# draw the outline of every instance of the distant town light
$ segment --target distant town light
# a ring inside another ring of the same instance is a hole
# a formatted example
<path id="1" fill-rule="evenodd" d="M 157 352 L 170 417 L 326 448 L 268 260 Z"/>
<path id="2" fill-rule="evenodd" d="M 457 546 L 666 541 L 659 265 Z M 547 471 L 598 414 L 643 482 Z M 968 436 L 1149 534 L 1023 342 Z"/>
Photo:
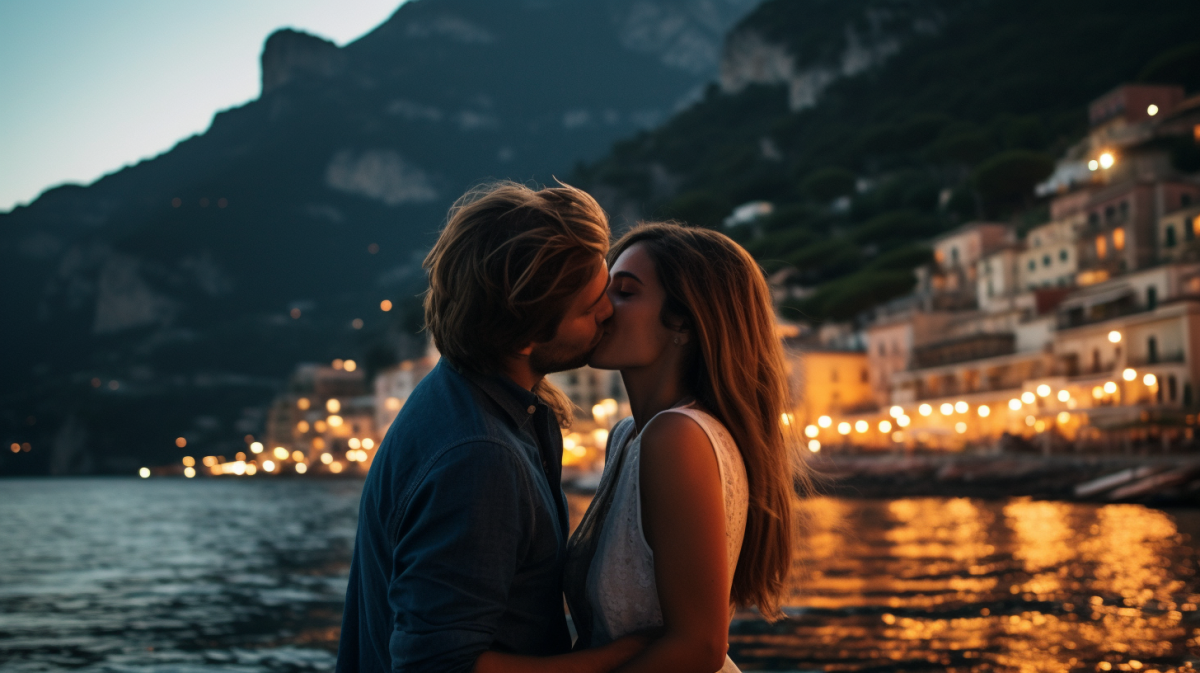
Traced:
<path id="1" fill-rule="evenodd" d="M 380 306 L 381 310 L 385 312 L 389 312 L 393 307 L 392 301 L 385 299 L 381 301 Z"/>
<path id="2" fill-rule="evenodd" d="M 302 410 L 306 410 L 310 408 L 311 402 L 308 398 L 302 397 L 297 400 L 297 407 Z"/>
<path id="3" fill-rule="evenodd" d="M 336 474 L 341 472 L 344 466 L 339 462 L 334 462 L 330 464 L 329 468 L 332 473 Z"/>
<path id="4" fill-rule="evenodd" d="M 903 442 L 905 438 L 905 432 L 897 430 L 891 434 L 891 438 L 894 442 L 899 443 Z"/>
<path id="5" fill-rule="evenodd" d="M 869 423 L 864 420 L 857 420 L 854 427 L 856 432 L 860 433 L 864 433 L 868 431 L 869 427 Z"/>
<path id="6" fill-rule="evenodd" d="M 295 471 L 299 474 L 304 474 L 307 470 L 307 466 L 303 463 L 296 463 L 295 467 Z"/>
<path id="7" fill-rule="evenodd" d="M 301 420 L 296 427 L 297 431 L 301 434 L 307 433 L 310 429 L 310 425 L 306 420 Z"/>
<path id="8" fill-rule="evenodd" d="M 1067 402 L 1070 398 L 1070 393 L 1065 390 L 1060 390 L 1057 394 L 1057 399 L 1061 402 Z"/>
<path id="9" fill-rule="evenodd" d="M 1099 169 L 1099 162 L 1093 159 L 1094 160 L 1089 160 L 1087 165 L 1089 170 L 1094 172 Z"/>
<path id="10" fill-rule="evenodd" d="M 303 462 L 305 458 L 304 454 L 300 450 L 296 450 L 291 453 L 291 457 L 293 461 L 299 462 Z"/>
<path id="11" fill-rule="evenodd" d="M 335 414 L 339 412 L 341 408 L 341 405 L 339 400 L 335 398 L 330 398 L 326 403 L 326 408 L 329 413 L 333 413 Z"/>
<path id="12" fill-rule="evenodd" d="M 1127 368 L 1123 371 L 1122 376 L 1125 381 L 1134 381 L 1137 377 L 1137 372 L 1131 368 Z"/>
<path id="13" fill-rule="evenodd" d="M 904 413 L 903 408 L 897 405 L 898 406 L 892 406 L 889 411 L 889 415 L 893 418 L 899 418 Z"/>
<path id="14" fill-rule="evenodd" d="M 1105 383 L 1103 387 L 1103 391 L 1108 394 L 1114 394 L 1117 390 L 1117 383 L 1110 381 Z"/>
<path id="15" fill-rule="evenodd" d="M 919 414 L 926 417 L 930 416 L 932 413 L 932 409 L 931 405 L 927 404 L 921 404 L 918 409 Z"/>
<path id="16" fill-rule="evenodd" d="M 339 358 L 332 361 L 331 366 L 336 370 L 342 370 L 344 366 L 344 360 Z"/>
<path id="17" fill-rule="evenodd" d="M 177 437 L 175 440 L 175 445 L 179 448 L 184 448 L 187 446 L 187 442 L 186 438 L 182 437 Z"/>
<path id="18" fill-rule="evenodd" d="M 1100 167 L 1104 169 L 1108 169 L 1112 167 L 1115 163 L 1115 159 L 1113 155 L 1109 152 L 1105 152 L 1100 155 L 1099 160 Z"/>
<path id="19" fill-rule="evenodd" d="M 352 449 L 356 449 L 360 448 L 361 444 L 360 439 L 352 437 L 348 441 L 348 446 Z"/>
<path id="20" fill-rule="evenodd" d="M 321 453 L 320 459 L 322 463 L 328 465 L 333 462 L 333 456 L 328 453 Z"/>
<path id="21" fill-rule="evenodd" d="M 1052 392 L 1050 386 L 1046 384 L 1042 384 L 1036 387 L 1036 391 L 1037 395 L 1044 398 L 1049 396 Z"/>
<path id="22" fill-rule="evenodd" d="M 1034 426 L 1036 421 L 1035 417 L 1031 415 L 1030 415 L 1026 417 L 1025 422 L 1027 426 Z"/>
<path id="23" fill-rule="evenodd" d="M 1100 386 L 1095 386 L 1092 390 L 1092 395 L 1094 399 L 1101 399 L 1104 393 L 1104 389 Z"/>
<path id="24" fill-rule="evenodd" d="M 375 444 L 372 438 L 363 438 L 361 441 L 362 448 L 370 450 L 374 448 Z M 596 430 L 593 435 L 600 436 L 595 433 L 603 433 L 603 440 L 601 440 L 597 443 L 603 444 L 607 439 L 607 430 Z"/>
<path id="25" fill-rule="evenodd" d="M 1018 399 L 1014 398 L 1009 401 L 1008 405 L 1011 410 L 1015 411 L 1019 411 L 1022 406 L 1022 402 Z"/>
<path id="26" fill-rule="evenodd" d="M 955 428 L 956 432 L 960 434 L 964 434 L 967 430 L 967 423 L 959 421 L 955 424 Z"/>
<path id="27" fill-rule="evenodd" d="M 959 401 L 955 403 L 954 408 L 957 413 L 965 413 L 969 410 L 969 406 L 967 402 L 963 401 Z"/>
<path id="28" fill-rule="evenodd" d="M 253 463 L 245 463 L 245 474 L 249 476 L 255 475 L 257 471 L 257 466 Z"/>
<path id="29" fill-rule="evenodd" d="M 352 319 L 351 325 L 353 329 L 358 330 L 362 329 L 364 324 L 363 320 L 359 318 Z"/>
<path id="30" fill-rule="evenodd" d="M 273 455 L 278 459 L 282 461 L 288 459 L 289 453 L 286 448 L 279 446 L 281 447 L 275 447 L 273 451 Z"/>
<path id="31" fill-rule="evenodd" d="M 357 364 L 354 360 L 350 359 L 351 360 L 345 360 L 344 367 L 345 371 L 350 372 L 354 372 L 357 368 Z"/>
<path id="32" fill-rule="evenodd" d="M 808 442 L 808 448 L 810 452 L 815 453 L 819 452 L 821 449 L 821 444 L 817 439 L 813 439 Z"/>
<path id="33" fill-rule="evenodd" d="M 190 467 L 185 467 L 184 472 L 184 476 L 189 479 L 196 477 L 196 471 L 194 467 L 188 466 Z"/>
<path id="34" fill-rule="evenodd" d="M 262 469 L 267 472 L 273 472 L 276 466 L 274 462 L 270 460 L 265 460 L 262 464 Z"/>
<path id="35" fill-rule="evenodd" d="M 601 428 L 592 431 L 593 441 L 596 447 L 603 447 L 606 445 L 609 435 L 608 430 Z M 367 439 L 364 442 L 364 446 L 369 449 L 374 446 L 373 440 Z"/>
<path id="36" fill-rule="evenodd" d="M 885 420 L 881 420 L 878 425 L 879 431 L 885 434 L 891 432 L 892 426 L 891 422 Z"/>
<path id="37" fill-rule="evenodd" d="M 258 454 L 263 451 L 263 446 L 261 442 L 256 441 L 250 444 L 250 448 L 253 453 Z"/>
<path id="38" fill-rule="evenodd" d="M 940 406 L 940 413 L 947 416 L 951 415 L 954 411 L 954 406 L 948 402 L 944 403 Z"/>
<path id="39" fill-rule="evenodd" d="M 396 397 L 392 396 L 385 399 L 385 408 L 390 411 L 398 411 L 402 408 L 402 403 L 400 399 Z"/>
<path id="40" fill-rule="evenodd" d="M 901 428 L 905 428 L 909 426 L 911 422 L 911 418 L 907 415 L 903 415 L 896 419 L 897 425 Z"/>
<path id="41" fill-rule="evenodd" d="M 1070 414 L 1065 411 L 1061 411 L 1057 416 L 1057 422 L 1060 424 L 1067 424 L 1070 420 Z"/>
<path id="42" fill-rule="evenodd" d="M 830 427 L 832 423 L 832 419 L 827 415 L 823 415 L 818 418 L 818 425 L 822 428 L 826 428 Z"/>
<path id="43" fill-rule="evenodd" d="M 1041 433 L 1046 429 L 1046 425 L 1044 421 L 1040 420 L 1037 420 L 1034 425 L 1035 431 Z"/>
<path id="44" fill-rule="evenodd" d="M 1151 387 L 1155 386 L 1157 382 L 1156 376 L 1152 373 L 1147 373 L 1143 378 L 1143 382 L 1145 386 Z"/>
<path id="45" fill-rule="evenodd" d="M 186 467 L 193 467 L 195 464 L 195 459 L 191 456 L 185 456 L 182 460 L 182 464 Z"/>
<path id="46" fill-rule="evenodd" d="M 1155 116 L 1159 111 L 1159 107 L 1155 104 L 1150 104 L 1147 108 L 1146 112 L 1150 116 Z"/>
<path id="47" fill-rule="evenodd" d="M 146 467 L 141 467 L 138 472 L 139 476 L 144 479 L 151 477 L 151 471 Z"/>
<path id="48" fill-rule="evenodd" d="M 843 435 L 848 435 L 851 431 L 851 424 L 848 422 L 842 422 L 838 424 L 837 429 L 838 432 Z"/>
<path id="49" fill-rule="evenodd" d="M 313 423 L 313 427 L 316 432 L 320 433 L 324 433 L 328 429 L 328 425 L 325 420 L 319 419 Z"/>
<path id="50" fill-rule="evenodd" d="M 805 428 L 804 432 L 806 436 L 810 438 L 814 438 L 818 436 L 819 432 L 819 428 L 815 425 L 810 424 Z"/>
<path id="51" fill-rule="evenodd" d="M 299 319 L 302 314 L 301 309 L 293 307 L 295 308 L 290 309 L 289 314 L 292 319 Z"/>
<path id="52" fill-rule="evenodd" d="M 1108 340 L 1112 343 L 1118 343 L 1121 341 L 1122 337 L 1121 333 L 1117 330 L 1113 330 L 1108 333 Z"/>
<path id="53" fill-rule="evenodd" d="M 235 460 L 238 461 L 245 461 L 247 457 L 245 453 L 243 452 L 237 452 L 235 455 Z"/>
<path id="54" fill-rule="evenodd" d="M 977 410 L 978 415 L 981 417 L 988 417 L 990 414 L 990 408 L 985 405 L 981 405 Z"/>

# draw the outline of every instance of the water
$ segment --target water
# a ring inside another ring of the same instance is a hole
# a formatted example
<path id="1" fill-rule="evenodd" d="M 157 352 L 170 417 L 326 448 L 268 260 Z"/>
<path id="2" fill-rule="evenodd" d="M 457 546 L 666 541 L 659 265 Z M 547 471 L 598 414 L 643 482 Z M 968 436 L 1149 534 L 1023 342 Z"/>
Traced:
<path id="1" fill-rule="evenodd" d="M 1136 506 L 930 498 L 885 501 L 818 499 L 802 505 L 809 532 L 797 547 L 798 578 L 791 591 L 787 618 L 772 625 L 743 612 L 731 627 L 731 654 L 745 669 L 790 670 L 1163 671 L 1182 668 L 1200 652 L 1200 591 L 1194 535 L 1200 535 L 1200 512 L 1167 512 Z M 360 484 L 352 481 L 264 480 L 0 480 L 0 668 L 6 671 L 326 671 L 332 668 Z M 571 497 L 576 519 L 587 498 Z"/>

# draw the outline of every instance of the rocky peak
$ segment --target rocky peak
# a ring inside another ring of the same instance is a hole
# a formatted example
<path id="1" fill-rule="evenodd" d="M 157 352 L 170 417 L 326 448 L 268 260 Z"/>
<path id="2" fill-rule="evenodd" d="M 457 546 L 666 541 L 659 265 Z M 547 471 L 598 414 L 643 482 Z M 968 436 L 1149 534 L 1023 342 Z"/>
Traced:
<path id="1" fill-rule="evenodd" d="M 326 78 L 337 74 L 344 65 L 344 57 L 340 49 L 333 42 L 311 34 L 290 29 L 280 29 L 267 38 L 261 58 L 262 76 L 262 91 L 264 95 L 293 80 L 304 78 Z"/>

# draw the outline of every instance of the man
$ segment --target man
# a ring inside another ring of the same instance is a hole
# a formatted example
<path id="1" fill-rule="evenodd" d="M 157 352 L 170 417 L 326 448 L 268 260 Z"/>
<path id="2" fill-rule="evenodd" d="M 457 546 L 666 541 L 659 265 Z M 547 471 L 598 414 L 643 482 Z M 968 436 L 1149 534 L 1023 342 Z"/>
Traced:
<path id="1" fill-rule="evenodd" d="M 588 194 L 567 186 L 535 191 L 513 182 L 470 191 L 451 208 L 447 224 L 425 262 L 430 285 L 425 302 L 426 324 L 443 359 L 413 392 L 380 446 L 364 486 L 338 656 L 338 672 L 377 671 L 609 671 L 641 650 L 640 639 L 623 639 L 605 648 L 571 653 L 560 581 L 569 517 L 560 482 L 562 442 L 559 426 L 570 418 L 570 401 L 543 378 L 548 373 L 581 366 L 601 339 L 601 325 L 613 312 L 606 294 L 609 230 L 604 212 Z"/>

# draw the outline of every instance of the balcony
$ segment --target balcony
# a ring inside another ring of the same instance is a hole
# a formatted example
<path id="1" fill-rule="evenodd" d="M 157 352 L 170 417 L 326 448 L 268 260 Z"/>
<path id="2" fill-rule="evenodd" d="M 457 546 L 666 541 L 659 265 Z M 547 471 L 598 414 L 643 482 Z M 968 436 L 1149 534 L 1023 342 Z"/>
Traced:
<path id="1" fill-rule="evenodd" d="M 1011 333 L 991 333 L 965 336 L 915 348 L 912 357 L 916 369 L 942 366 L 1015 353 L 1015 335 Z"/>
<path id="2" fill-rule="evenodd" d="M 1127 360 L 1128 367 L 1141 367 L 1159 364 L 1184 363 L 1186 360 L 1185 353 L 1181 350 L 1176 352 L 1158 354 L 1153 357 L 1148 356 L 1136 357 L 1130 356 Z"/>

